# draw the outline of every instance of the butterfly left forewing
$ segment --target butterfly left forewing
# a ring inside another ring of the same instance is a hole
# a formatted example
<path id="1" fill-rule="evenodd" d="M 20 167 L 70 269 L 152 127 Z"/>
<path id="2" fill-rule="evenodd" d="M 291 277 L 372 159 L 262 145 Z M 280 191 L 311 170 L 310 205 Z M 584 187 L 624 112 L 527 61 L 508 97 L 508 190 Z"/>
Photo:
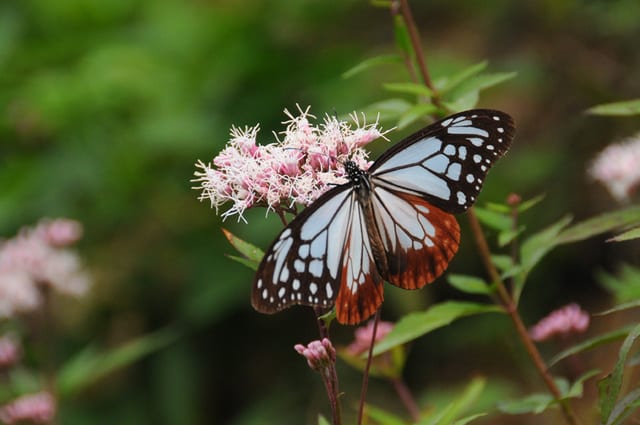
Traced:
<path id="1" fill-rule="evenodd" d="M 264 313 L 274 313 L 295 304 L 326 308 L 332 307 L 339 289 L 339 281 L 342 270 L 342 251 L 346 241 L 345 235 L 350 226 L 355 200 L 351 186 L 345 185 L 330 190 L 296 217 L 280 234 L 265 253 L 254 278 L 252 294 L 252 304 L 255 309 Z"/>
<path id="2" fill-rule="evenodd" d="M 457 251 L 460 239 L 460 228 L 454 216 L 445 212 L 416 195 L 400 191 L 391 190 L 382 186 L 374 186 L 372 192 L 372 203 L 376 226 L 382 240 L 387 257 L 386 269 L 380 271 L 385 280 L 404 289 L 417 289 L 431 282 L 442 274 Z"/>
<path id="3" fill-rule="evenodd" d="M 371 180 L 390 189 L 420 196 L 445 211 L 453 213 L 463 212 L 474 203 L 483 184 L 487 173 L 495 161 L 507 151 L 513 138 L 514 124 L 511 116 L 499 111 L 479 109 L 455 114 L 443 120 L 430 125 L 400 142 L 383 154 L 370 168 Z"/>

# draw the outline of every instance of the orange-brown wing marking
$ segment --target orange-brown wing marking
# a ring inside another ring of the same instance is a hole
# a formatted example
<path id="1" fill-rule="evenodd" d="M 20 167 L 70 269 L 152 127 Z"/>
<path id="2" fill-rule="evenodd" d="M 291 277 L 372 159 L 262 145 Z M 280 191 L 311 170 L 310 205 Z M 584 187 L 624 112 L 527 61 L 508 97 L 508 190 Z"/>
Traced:
<path id="1" fill-rule="evenodd" d="M 365 320 L 375 313 L 382 303 L 383 299 L 383 279 L 378 271 L 372 254 L 372 250 L 366 227 L 364 212 L 359 203 L 353 210 L 352 222 L 347 232 L 346 242 L 342 251 L 342 266 L 340 282 L 340 286 L 335 303 L 337 319 L 341 324 L 355 324 Z"/>
<path id="2" fill-rule="evenodd" d="M 378 186 L 373 191 L 373 208 L 377 226 L 387 254 L 387 270 L 379 270 L 384 279 L 396 286 L 406 289 L 418 289 L 431 282 L 441 275 L 458 249 L 460 238 L 460 228 L 454 216 L 443 211 L 418 196 Z"/>

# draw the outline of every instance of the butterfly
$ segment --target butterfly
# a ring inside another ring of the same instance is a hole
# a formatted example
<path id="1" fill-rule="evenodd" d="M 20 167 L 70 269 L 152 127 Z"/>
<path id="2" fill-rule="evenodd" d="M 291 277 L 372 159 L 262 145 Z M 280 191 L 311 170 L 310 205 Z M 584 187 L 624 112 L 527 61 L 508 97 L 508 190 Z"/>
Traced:
<path id="1" fill-rule="evenodd" d="M 477 109 L 455 114 L 428 126 L 404 139 L 386 151 L 364 172 L 353 161 L 345 161 L 344 166 L 350 181 L 327 191 L 293 219 L 268 248 L 257 270 L 252 287 L 252 306 L 261 313 L 274 313 L 295 304 L 318 307 L 324 310 L 335 306 L 337 320 L 344 324 L 355 324 L 365 320 L 378 310 L 383 300 L 383 281 L 405 289 L 418 289 L 431 282 L 443 273 L 460 245 L 460 228 L 453 214 L 462 213 L 474 203 L 489 169 L 508 149 L 515 131 L 513 119 L 502 111 Z"/>

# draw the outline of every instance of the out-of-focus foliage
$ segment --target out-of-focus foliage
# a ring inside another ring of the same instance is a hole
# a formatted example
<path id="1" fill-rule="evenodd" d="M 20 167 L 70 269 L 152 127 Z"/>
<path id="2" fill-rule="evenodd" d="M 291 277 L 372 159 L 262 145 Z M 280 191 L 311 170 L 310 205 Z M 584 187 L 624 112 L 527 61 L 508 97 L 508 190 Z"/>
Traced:
<path id="1" fill-rule="evenodd" d="M 381 84 L 408 80 L 402 68 L 392 59 L 394 24 L 389 12 L 361 1 L 195 0 L 12 0 L 0 2 L 0 235 L 5 237 L 43 216 L 68 216 L 83 222 L 87 234 L 80 251 L 99 280 L 88 303 L 61 303 L 56 310 L 60 365 L 90 341 L 112 347 L 177 322 L 186 334 L 174 344 L 130 368 L 100 380 L 61 407 L 60 424 L 151 424 L 287 424 L 314 423 L 325 402 L 323 392 L 291 346 L 317 337 L 313 315 L 301 308 L 266 317 L 252 312 L 249 301 L 251 271 L 223 255 L 234 251 L 220 231 L 220 222 L 206 204 L 199 204 L 190 183 L 196 158 L 207 161 L 224 146 L 230 126 L 262 124 L 262 141 L 274 140 L 270 132 L 281 128 L 282 109 L 310 104 L 316 114 L 359 110 L 390 95 Z M 544 206 L 526 218 L 527 229 L 538 229 L 569 212 L 579 220 L 616 208 L 610 196 L 586 178 L 585 170 L 592 156 L 609 143 L 638 130 L 637 118 L 598 117 L 582 113 L 594 105 L 640 97 L 640 49 L 640 3 L 635 0 L 551 0 L 539 2 L 461 2 L 412 2 L 435 81 L 450 82 L 457 72 L 488 62 L 487 74 L 517 72 L 517 76 L 481 94 L 478 105 L 503 109 L 515 117 L 518 129 L 512 151 L 490 174 L 479 202 L 501 202 L 512 191 L 529 198 L 545 192 Z M 428 335 L 413 346 L 406 368 L 409 382 L 418 394 L 468 380 L 470 375 L 495 373 L 511 380 L 527 361 L 519 348 L 504 342 L 510 330 L 495 314 L 482 319 L 462 319 L 446 329 Z M 595 268 L 613 272 L 620 263 L 638 260 L 635 241 L 604 245 L 601 239 L 581 242 L 578 249 L 558 248 L 527 277 L 531 283 L 520 301 L 526 317 L 536 318 L 549 308 L 573 300 L 599 308 L 607 295 L 594 281 Z M 384 315 L 391 318 L 420 309 L 443 297 L 460 296 L 441 281 L 420 292 L 387 291 Z M 250 225 L 224 223 L 238 236 L 264 248 L 281 224 L 274 217 L 264 220 L 264 210 L 248 214 Z M 450 271 L 477 276 L 482 270 L 462 220 L 464 240 Z M 359 376 L 343 373 L 341 384 L 347 395 L 347 419 L 359 388 Z M 400 97 L 375 106 L 384 120 L 411 103 Z M 342 74 L 367 58 L 382 55 L 385 61 L 343 80 Z M 422 124 L 423 110 L 406 115 L 407 129 L 390 134 L 393 141 Z M 335 339 L 349 341 L 351 328 L 335 328 Z M 528 385 L 522 380 L 512 379 L 511 385 Z M 377 152 L 389 146 L 378 141 Z M 385 398 L 371 403 L 394 403 Z"/>

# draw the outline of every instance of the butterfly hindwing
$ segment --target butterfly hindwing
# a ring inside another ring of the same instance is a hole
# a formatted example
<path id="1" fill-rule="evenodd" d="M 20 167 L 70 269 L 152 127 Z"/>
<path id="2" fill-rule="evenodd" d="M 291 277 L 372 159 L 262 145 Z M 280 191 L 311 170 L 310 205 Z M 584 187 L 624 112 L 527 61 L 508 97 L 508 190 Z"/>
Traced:
<path id="1" fill-rule="evenodd" d="M 403 140 L 384 153 L 370 168 L 372 182 L 390 189 L 418 195 L 446 212 L 459 213 L 464 211 L 475 202 L 488 171 L 495 161 L 509 148 L 514 132 L 514 123 L 510 116 L 500 111 L 477 109 L 456 114 L 429 126 Z"/>
<path id="2" fill-rule="evenodd" d="M 381 271 L 384 279 L 396 286 L 406 289 L 417 289 L 433 281 L 444 272 L 458 248 L 460 237 L 460 229 L 455 217 L 430 204 L 416 195 L 393 191 L 383 187 L 374 187 L 372 192 L 375 220 L 387 256 L 386 269 Z"/>

